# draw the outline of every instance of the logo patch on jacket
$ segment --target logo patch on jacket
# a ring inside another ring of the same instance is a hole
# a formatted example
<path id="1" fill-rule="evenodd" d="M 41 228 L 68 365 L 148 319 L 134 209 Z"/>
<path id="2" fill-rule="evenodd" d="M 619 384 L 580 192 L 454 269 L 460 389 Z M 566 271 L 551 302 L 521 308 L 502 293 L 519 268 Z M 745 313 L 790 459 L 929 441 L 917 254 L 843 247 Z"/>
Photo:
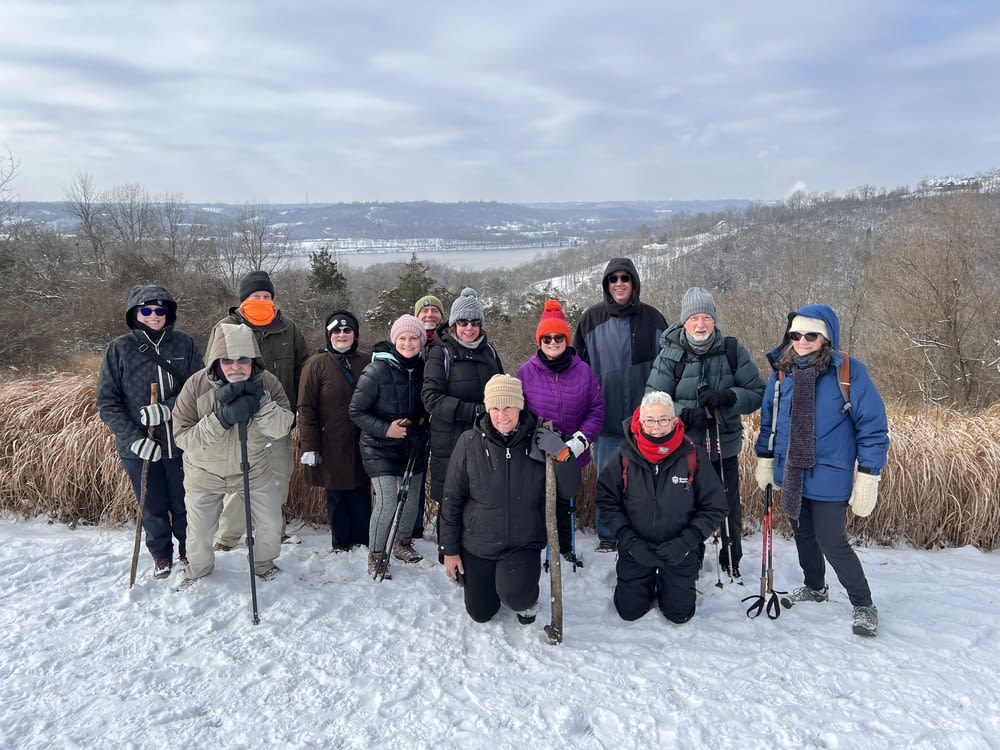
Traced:
<path id="1" fill-rule="evenodd" d="M 685 476 L 675 476 L 670 477 L 673 484 L 680 484 L 687 485 L 689 482 L 689 477 Z"/>

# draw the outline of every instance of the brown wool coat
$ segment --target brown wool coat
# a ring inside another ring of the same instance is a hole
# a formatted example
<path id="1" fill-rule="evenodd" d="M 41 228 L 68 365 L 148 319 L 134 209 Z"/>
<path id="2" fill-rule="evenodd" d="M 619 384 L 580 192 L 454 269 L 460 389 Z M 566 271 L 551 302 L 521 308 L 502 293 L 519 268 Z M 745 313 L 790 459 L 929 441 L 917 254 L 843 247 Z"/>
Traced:
<path id="1" fill-rule="evenodd" d="M 356 382 L 370 359 L 370 353 L 358 351 L 350 355 L 332 355 L 328 350 L 309 357 L 302 371 L 298 396 L 297 422 L 299 430 L 299 448 L 301 452 L 316 451 L 322 458 L 322 463 L 315 467 L 303 466 L 305 479 L 309 485 L 334 490 L 348 490 L 369 485 L 369 479 L 363 468 L 358 442 L 360 431 L 349 417 L 348 409 L 354 390 L 345 376 L 341 362 L 347 362 Z"/>

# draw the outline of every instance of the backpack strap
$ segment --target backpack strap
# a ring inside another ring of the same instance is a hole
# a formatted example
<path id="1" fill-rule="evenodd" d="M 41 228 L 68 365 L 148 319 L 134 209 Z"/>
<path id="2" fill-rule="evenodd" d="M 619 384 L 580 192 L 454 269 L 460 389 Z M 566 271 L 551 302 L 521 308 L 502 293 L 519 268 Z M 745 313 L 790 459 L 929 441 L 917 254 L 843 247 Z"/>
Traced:
<path id="1" fill-rule="evenodd" d="M 442 344 L 443 356 L 443 365 L 445 376 L 446 382 L 450 377 L 451 358 L 449 349 L 446 345 Z"/>
<path id="2" fill-rule="evenodd" d="M 852 406 L 850 395 L 850 358 L 845 352 L 840 352 L 843 358 L 838 371 L 838 383 L 845 403 L 840 413 L 850 413 Z"/>
<path id="3" fill-rule="evenodd" d="M 627 492 L 628 480 L 628 469 L 630 458 L 623 453 L 620 454 L 622 469 L 622 474 L 623 488 L 622 492 L 623 496 Z"/>
<path id="4" fill-rule="evenodd" d="M 136 347 L 139 352 L 165 370 L 175 378 L 183 385 L 186 379 L 179 371 L 158 353 L 153 345 L 145 342 L 143 342 Z"/>

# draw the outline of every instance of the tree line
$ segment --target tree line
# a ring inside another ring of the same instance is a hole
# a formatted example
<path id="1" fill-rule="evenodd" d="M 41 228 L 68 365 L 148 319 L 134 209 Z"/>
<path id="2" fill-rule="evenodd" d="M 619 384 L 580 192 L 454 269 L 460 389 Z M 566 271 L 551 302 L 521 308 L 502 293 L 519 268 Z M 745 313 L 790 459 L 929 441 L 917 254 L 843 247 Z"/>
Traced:
<path id="1" fill-rule="evenodd" d="M 242 204 L 234 217 L 217 221 L 209 210 L 190 207 L 179 195 L 151 196 L 139 185 L 126 184 L 99 191 L 88 174 L 78 174 L 65 193 L 77 227 L 70 233 L 18 220 L 12 191 L 17 166 L 10 153 L 0 166 L 0 365 L 7 378 L 49 369 L 71 371 L 97 359 L 108 341 L 122 332 L 125 295 L 134 283 L 160 283 L 179 300 L 179 325 L 203 345 L 212 326 L 235 304 L 238 279 L 251 269 L 267 270 L 275 280 L 278 304 L 306 330 L 311 346 L 322 347 L 322 321 L 336 307 L 351 309 L 363 321 L 362 344 L 386 337 L 390 323 L 426 293 L 437 294 L 447 307 L 463 286 L 475 286 L 487 307 L 487 331 L 511 370 L 534 352 L 533 332 L 546 295 L 562 299 L 572 326 L 582 310 L 601 299 L 600 278 L 609 257 L 630 256 L 641 271 L 642 298 L 674 320 L 685 288 L 703 285 L 715 294 L 722 332 L 739 337 L 764 367 L 763 353 L 778 343 L 788 311 L 808 302 L 825 302 L 837 309 L 843 324 L 842 348 L 866 362 L 887 400 L 978 410 L 1000 400 L 1000 252 L 1000 196 L 979 182 L 948 191 L 860 188 L 844 196 L 795 194 L 782 204 L 711 213 L 675 215 L 661 224 L 555 252 L 539 253 L 533 261 L 513 269 L 465 270 L 412 259 L 355 269 L 338 262 L 338 255 L 322 245 L 305 264 L 292 262 L 295 233 L 268 205 Z M 459 252 L 456 265 L 472 262 Z"/>

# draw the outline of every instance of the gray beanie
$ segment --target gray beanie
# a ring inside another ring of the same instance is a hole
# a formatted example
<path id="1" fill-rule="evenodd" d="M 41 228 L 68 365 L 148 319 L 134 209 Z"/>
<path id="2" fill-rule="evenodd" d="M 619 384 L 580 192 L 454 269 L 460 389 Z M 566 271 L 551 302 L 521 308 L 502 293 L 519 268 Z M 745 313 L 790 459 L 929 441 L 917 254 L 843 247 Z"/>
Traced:
<path id="1" fill-rule="evenodd" d="M 707 314 L 711 316 L 713 320 L 717 320 L 717 312 L 713 297 L 710 292 L 703 288 L 699 287 L 691 287 L 685 293 L 682 299 L 680 319 L 682 323 L 686 322 L 692 316 L 698 314 Z"/>
<path id="2" fill-rule="evenodd" d="M 484 318 L 484 311 L 476 290 L 469 288 L 464 288 L 458 298 L 453 302 L 450 313 L 448 325 L 453 327 L 459 319 L 477 320 L 482 321 Z"/>

